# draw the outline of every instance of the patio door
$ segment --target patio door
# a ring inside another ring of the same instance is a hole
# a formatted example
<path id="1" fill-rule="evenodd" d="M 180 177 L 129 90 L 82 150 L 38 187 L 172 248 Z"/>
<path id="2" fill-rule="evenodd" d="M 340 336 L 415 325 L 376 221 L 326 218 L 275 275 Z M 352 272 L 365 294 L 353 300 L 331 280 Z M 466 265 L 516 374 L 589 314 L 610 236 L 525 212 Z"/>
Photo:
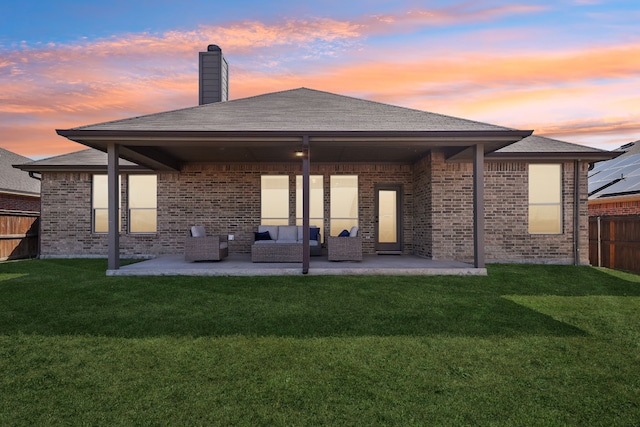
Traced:
<path id="1" fill-rule="evenodd" d="M 402 250 L 402 184 L 375 184 L 375 203 L 376 207 L 375 220 L 375 239 L 375 246 L 377 254 L 400 254 Z"/>

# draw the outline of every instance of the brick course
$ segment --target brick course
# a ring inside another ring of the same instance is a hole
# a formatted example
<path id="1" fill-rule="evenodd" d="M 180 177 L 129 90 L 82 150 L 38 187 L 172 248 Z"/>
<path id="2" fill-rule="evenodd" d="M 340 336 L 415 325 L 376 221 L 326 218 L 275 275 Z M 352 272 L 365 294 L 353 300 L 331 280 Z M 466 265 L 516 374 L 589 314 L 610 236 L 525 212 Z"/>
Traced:
<path id="1" fill-rule="evenodd" d="M 40 197 L 36 196 L 30 196 L 5 193 L 0 193 L 0 210 L 24 212 L 32 212 L 36 213 L 40 212 Z"/>
<path id="2" fill-rule="evenodd" d="M 604 203 L 594 202 L 589 203 L 588 212 L 589 210 L 589 216 L 595 217 L 600 216 L 617 216 L 640 215 L 640 200 L 623 200 L 625 201 L 609 202 Z"/>

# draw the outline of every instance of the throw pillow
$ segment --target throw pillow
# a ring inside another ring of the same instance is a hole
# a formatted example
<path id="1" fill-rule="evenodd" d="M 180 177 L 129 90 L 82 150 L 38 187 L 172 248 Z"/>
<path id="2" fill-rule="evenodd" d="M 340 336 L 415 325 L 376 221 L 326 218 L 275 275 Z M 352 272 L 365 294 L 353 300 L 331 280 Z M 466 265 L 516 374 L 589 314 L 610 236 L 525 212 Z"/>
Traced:
<path id="1" fill-rule="evenodd" d="M 347 231 L 346 229 L 339 233 L 338 237 L 349 237 L 350 234 L 348 230 Z"/>
<path id="2" fill-rule="evenodd" d="M 315 227 L 310 227 L 310 240 L 319 240 L 319 237 L 320 229 Z"/>
<path id="3" fill-rule="evenodd" d="M 265 232 L 256 232 L 254 233 L 255 237 L 255 241 L 264 240 L 272 240 L 269 232 L 267 231 L 263 231 Z"/>

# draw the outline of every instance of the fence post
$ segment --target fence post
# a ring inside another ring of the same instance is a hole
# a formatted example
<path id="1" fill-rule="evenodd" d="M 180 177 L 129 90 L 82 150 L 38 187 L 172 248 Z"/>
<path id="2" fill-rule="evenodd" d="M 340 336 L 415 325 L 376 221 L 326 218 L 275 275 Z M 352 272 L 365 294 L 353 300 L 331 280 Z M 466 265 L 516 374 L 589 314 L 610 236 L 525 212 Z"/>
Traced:
<path id="1" fill-rule="evenodd" d="M 597 218 L 597 242 L 598 262 L 598 267 L 602 267 L 602 252 L 601 231 L 601 218 L 599 215 Z"/>

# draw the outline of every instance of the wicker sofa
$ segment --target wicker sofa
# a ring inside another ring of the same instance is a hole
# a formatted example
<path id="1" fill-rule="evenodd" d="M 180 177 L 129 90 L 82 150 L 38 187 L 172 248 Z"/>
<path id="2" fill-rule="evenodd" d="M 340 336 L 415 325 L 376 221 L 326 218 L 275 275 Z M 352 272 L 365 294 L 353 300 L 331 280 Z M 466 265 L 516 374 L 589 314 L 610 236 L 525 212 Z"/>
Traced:
<path id="1" fill-rule="evenodd" d="M 185 244 L 185 261 L 189 262 L 198 261 L 219 261 L 228 256 L 228 237 L 219 235 L 207 235 L 203 226 L 193 226 L 187 233 Z"/>
<path id="2" fill-rule="evenodd" d="M 251 248 L 251 256 L 252 262 L 302 262 L 303 254 L 303 230 L 301 226 L 290 226 L 260 225 L 255 235 L 255 241 Z M 321 255 L 322 251 L 319 229 L 318 227 L 310 227 L 310 256 L 316 256 Z"/>

